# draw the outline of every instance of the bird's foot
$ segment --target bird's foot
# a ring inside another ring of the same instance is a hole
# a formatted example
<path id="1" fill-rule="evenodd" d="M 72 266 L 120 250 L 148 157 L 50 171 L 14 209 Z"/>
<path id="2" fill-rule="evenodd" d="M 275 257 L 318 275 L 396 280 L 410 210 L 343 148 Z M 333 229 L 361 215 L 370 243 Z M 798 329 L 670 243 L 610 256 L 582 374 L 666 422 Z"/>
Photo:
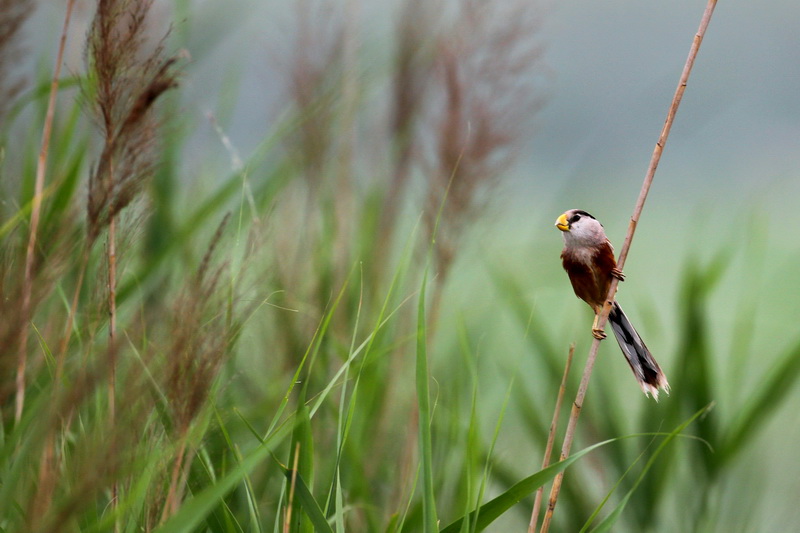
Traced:
<path id="1" fill-rule="evenodd" d="M 603 329 L 595 327 L 593 327 L 592 330 L 592 334 L 596 339 L 600 340 L 604 340 L 606 337 L 606 335 Z"/>
<path id="2" fill-rule="evenodd" d="M 625 280 L 625 276 L 622 270 L 619 269 L 615 267 L 611 269 L 611 274 L 612 276 L 620 281 L 624 281 Z"/>

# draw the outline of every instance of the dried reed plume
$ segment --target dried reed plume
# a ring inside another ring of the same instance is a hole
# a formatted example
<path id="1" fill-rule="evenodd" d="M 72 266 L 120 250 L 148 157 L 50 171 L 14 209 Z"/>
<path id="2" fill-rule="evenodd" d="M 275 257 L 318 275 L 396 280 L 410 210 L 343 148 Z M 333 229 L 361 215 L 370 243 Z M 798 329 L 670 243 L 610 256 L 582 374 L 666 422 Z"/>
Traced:
<path id="1" fill-rule="evenodd" d="M 341 59 L 345 40 L 343 20 L 333 12 L 331 6 L 309 0 L 302 0 L 296 4 L 296 26 L 288 73 L 288 95 L 298 117 L 299 123 L 296 132 L 288 137 L 289 151 L 298 163 L 310 185 L 312 194 L 322 182 L 325 168 L 335 147 L 336 135 L 334 130 L 336 123 L 335 91 L 339 88 L 336 83 L 341 76 Z"/>
<path id="2" fill-rule="evenodd" d="M 151 110 L 156 100 L 167 91 L 178 84 L 174 67 L 178 57 L 164 58 L 163 41 L 158 43 L 150 53 L 145 52 L 147 37 L 147 16 L 153 0 L 100 0 L 90 31 L 87 44 L 87 61 L 94 83 L 90 90 L 92 113 L 101 131 L 104 146 L 89 180 L 88 219 L 88 236 L 91 243 L 119 212 L 132 202 L 152 171 L 156 156 L 154 149 L 156 126 Z"/>
<path id="3" fill-rule="evenodd" d="M 488 3 L 477 0 L 468 0 L 457 5 L 449 29 L 440 31 L 435 60 L 436 82 L 426 107 L 426 129 L 433 132 L 432 139 L 422 142 L 427 148 L 423 154 L 423 171 L 427 179 L 425 221 L 430 235 L 435 235 L 436 245 L 433 250 L 438 280 L 432 300 L 429 321 L 434 329 L 438 319 L 443 288 L 461 240 L 470 220 L 484 208 L 498 179 L 513 161 L 524 138 L 526 127 L 542 101 L 537 85 L 542 50 L 535 38 L 540 22 L 536 7 L 529 2 Z"/>
<path id="4" fill-rule="evenodd" d="M 232 335 L 230 308 L 226 303 L 225 294 L 220 289 L 220 279 L 227 265 L 214 266 L 214 253 L 221 240 L 229 216 L 226 216 L 218 228 L 204 257 L 195 275 L 189 279 L 184 292 L 177 301 L 172 316 L 176 319 L 170 328 L 171 345 L 165 352 L 166 365 L 162 373 L 164 377 L 163 387 L 171 410 L 172 436 L 178 447 L 174 461 L 162 515 L 162 521 L 176 512 L 183 496 L 182 492 L 192 457 L 188 451 L 188 438 L 192 424 L 208 404 L 217 378 L 224 362 L 229 354 Z"/>
<path id="5" fill-rule="evenodd" d="M 296 231 L 274 241 L 278 259 L 273 273 L 280 288 L 291 288 L 291 295 L 302 294 L 315 309 L 323 309 L 330 297 L 331 288 L 349 267 L 349 235 L 341 229 L 352 213 L 343 207 L 348 203 L 350 175 L 342 170 L 349 164 L 343 160 L 353 157 L 352 147 L 345 149 L 344 144 L 351 141 L 351 133 L 342 118 L 343 82 L 345 55 L 355 56 L 354 42 L 347 37 L 345 16 L 337 4 L 328 0 L 301 0 L 295 3 L 291 27 L 283 41 L 288 44 L 278 65 L 285 79 L 284 100 L 280 106 L 290 109 L 294 120 L 294 128 L 284 136 L 282 144 L 298 178 L 275 208 L 280 212 L 275 216 L 296 227 Z M 280 314 L 282 336 L 288 353 L 303 354 L 305 335 L 313 331 L 316 318 L 312 312 L 310 316 L 287 313 Z M 330 250 L 331 254 L 316 253 L 321 249 Z M 300 302 L 292 301 L 289 306 L 301 306 Z M 326 234 L 325 229 L 336 228 Z"/>
<path id="6" fill-rule="evenodd" d="M 112 421 L 115 413 L 116 299 L 117 270 L 116 265 L 116 216 L 134 200 L 147 178 L 152 172 L 156 158 L 154 147 L 156 127 L 151 111 L 153 104 L 164 93 L 178 84 L 173 68 L 177 59 L 173 57 L 164 59 L 163 40 L 150 52 L 146 52 L 147 18 L 153 0 L 100 0 L 90 30 L 87 43 L 87 61 L 94 84 L 90 98 L 93 115 L 102 133 L 103 147 L 99 159 L 89 178 L 87 213 L 87 248 L 91 246 L 104 228 L 108 228 L 107 258 L 108 262 L 109 358 L 109 410 Z"/>
<path id="7" fill-rule="evenodd" d="M 388 246 L 392 230 L 401 204 L 400 200 L 409 180 L 420 140 L 415 135 L 424 110 L 425 99 L 430 88 L 435 56 L 435 24 L 436 16 L 432 4 L 423 0 L 411 0 L 403 4 L 398 24 L 395 32 L 398 43 L 394 58 L 394 69 L 390 105 L 390 133 L 392 137 L 393 174 L 384 199 L 380 222 L 379 237 L 384 248 Z"/>
<path id="8" fill-rule="evenodd" d="M 26 531 L 46 533 L 65 530 L 65 525 L 70 523 L 98 501 L 105 498 L 109 487 L 134 471 L 136 462 L 145 451 L 141 445 L 141 428 L 145 426 L 153 408 L 148 389 L 149 385 L 138 366 L 134 372 L 127 372 L 123 387 L 129 401 L 114 427 L 89 425 L 71 433 L 71 439 L 63 442 L 58 455 L 48 452 L 47 448 L 53 446 L 50 439 L 45 440 L 38 478 L 33 486 L 32 494 L 25 517 L 27 524 Z M 102 359 L 96 359 L 86 365 L 79 365 L 67 370 L 71 387 L 56 387 L 45 416 L 38 420 L 36 430 L 48 435 L 82 408 L 103 384 L 108 362 Z M 63 455 L 67 455 L 70 460 L 64 461 Z"/>
<path id="9" fill-rule="evenodd" d="M 484 205 L 496 181 L 511 163 L 523 141 L 526 126 L 542 100 L 536 85 L 541 56 L 541 47 L 534 38 L 540 24 L 538 12 L 530 2 L 488 3 L 477 0 L 468 0 L 458 5 L 449 30 L 443 31 L 437 47 L 435 63 L 436 87 L 428 105 L 429 129 L 435 132 L 426 152 L 425 172 L 428 179 L 426 221 L 432 234 L 439 211 L 443 205 L 441 222 L 437 232 L 436 256 L 440 276 L 445 277 L 454 258 L 460 235 L 471 216 Z"/>
<path id="10" fill-rule="evenodd" d="M 92 246 L 103 229 L 109 227 L 108 262 L 109 341 L 108 345 L 109 399 L 108 407 L 112 431 L 114 431 L 116 358 L 116 286 L 115 217 L 134 199 L 144 180 L 150 173 L 155 159 L 152 148 L 155 128 L 150 111 L 157 98 L 177 83 L 173 72 L 174 58 L 162 59 L 162 44 L 157 45 L 152 53 L 146 55 L 144 48 L 146 37 L 146 17 L 152 1 L 100 0 L 87 39 L 87 60 L 90 77 L 94 83 L 87 91 L 92 113 L 99 125 L 103 140 L 103 147 L 98 163 L 90 175 L 87 211 L 87 238 L 79 268 L 79 273 L 64 334 L 57 354 L 53 396 L 59 397 L 74 316 L 77 311 L 78 299 Z M 52 498 L 59 465 L 55 454 L 57 425 L 53 424 L 46 435 L 40 464 L 37 506 L 45 506 Z M 62 53 L 72 2 L 69 2 L 59 55 Z M 114 476 L 111 488 L 112 506 L 116 506 L 117 485 Z M 116 456 L 121 452 L 112 446 L 109 455 Z M 65 416 L 64 425 L 69 428 L 71 416 Z M 51 93 L 51 105 L 54 101 L 54 89 Z M 49 115 L 46 127 L 53 121 Z"/>

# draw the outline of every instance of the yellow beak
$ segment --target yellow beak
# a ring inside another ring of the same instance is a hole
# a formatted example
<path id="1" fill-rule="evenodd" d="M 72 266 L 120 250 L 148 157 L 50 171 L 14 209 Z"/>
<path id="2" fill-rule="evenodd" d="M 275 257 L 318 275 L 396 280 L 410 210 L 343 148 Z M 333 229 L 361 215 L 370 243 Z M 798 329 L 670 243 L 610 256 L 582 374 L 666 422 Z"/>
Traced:
<path id="1" fill-rule="evenodd" d="M 564 231 L 564 232 L 569 231 L 569 225 L 566 216 L 566 214 L 561 214 L 557 219 L 555 225 L 559 230 Z"/>

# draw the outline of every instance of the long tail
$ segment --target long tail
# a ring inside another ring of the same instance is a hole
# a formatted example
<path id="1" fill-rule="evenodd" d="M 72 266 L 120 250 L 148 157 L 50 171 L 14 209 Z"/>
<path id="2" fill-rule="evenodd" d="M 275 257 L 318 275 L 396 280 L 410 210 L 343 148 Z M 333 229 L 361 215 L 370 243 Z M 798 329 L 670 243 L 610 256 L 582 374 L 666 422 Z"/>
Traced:
<path id="1" fill-rule="evenodd" d="M 657 402 L 659 389 L 663 389 L 669 395 L 669 385 L 663 372 L 637 332 L 628 319 L 617 302 L 614 303 L 608 319 L 623 353 L 645 395 L 651 394 Z"/>

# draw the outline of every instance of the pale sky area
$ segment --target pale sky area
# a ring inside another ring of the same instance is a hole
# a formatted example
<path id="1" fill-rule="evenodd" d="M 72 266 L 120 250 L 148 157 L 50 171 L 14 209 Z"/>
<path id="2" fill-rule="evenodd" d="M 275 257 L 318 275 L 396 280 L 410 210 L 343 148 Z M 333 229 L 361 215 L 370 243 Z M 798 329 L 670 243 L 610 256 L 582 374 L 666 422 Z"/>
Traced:
<path id="1" fill-rule="evenodd" d="M 532 137 L 508 183 L 526 182 L 540 192 L 563 193 L 584 182 L 620 180 L 635 196 L 706 2 L 698 0 L 651 2 L 613 0 L 605 2 L 542 2 L 542 28 L 538 39 L 544 47 L 546 105 L 532 120 Z M 798 181 L 796 155 L 800 142 L 800 108 L 795 101 L 800 91 L 800 41 L 797 37 L 800 9 L 793 0 L 779 0 L 766 4 L 744 0 L 720 1 L 700 53 L 657 177 L 663 198 L 679 202 L 696 200 L 697 191 L 737 184 L 734 199 L 742 192 L 764 194 L 776 187 L 781 191 Z M 290 15 L 284 2 L 245 0 L 226 2 L 175 2 L 191 6 L 192 18 L 188 23 L 176 22 L 173 32 L 188 32 L 193 63 L 184 81 L 188 99 L 186 111 L 202 116 L 218 107 L 223 93 L 236 91 L 238 96 L 228 134 L 243 155 L 247 155 L 268 131 L 281 84 L 273 70 L 289 34 Z M 396 15 L 395 4 L 366 0 L 357 10 L 363 29 L 362 41 L 368 50 L 363 61 L 366 74 L 382 68 L 378 58 L 388 57 L 384 36 Z M 39 50 L 55 44 L 63 9 L 41 8 L 29 30 L 29 45 Z M 82 69 L 82 45 L 73 41 L 69 66 Z M 90 3 L 79 1 L 74 23 L 80 25 L 90 13 Z M 157 11 L 169 19 L 169 2 L 156 2 Z M 222 89 L 230 76 L 238 76 L 240 81 Z"/>

